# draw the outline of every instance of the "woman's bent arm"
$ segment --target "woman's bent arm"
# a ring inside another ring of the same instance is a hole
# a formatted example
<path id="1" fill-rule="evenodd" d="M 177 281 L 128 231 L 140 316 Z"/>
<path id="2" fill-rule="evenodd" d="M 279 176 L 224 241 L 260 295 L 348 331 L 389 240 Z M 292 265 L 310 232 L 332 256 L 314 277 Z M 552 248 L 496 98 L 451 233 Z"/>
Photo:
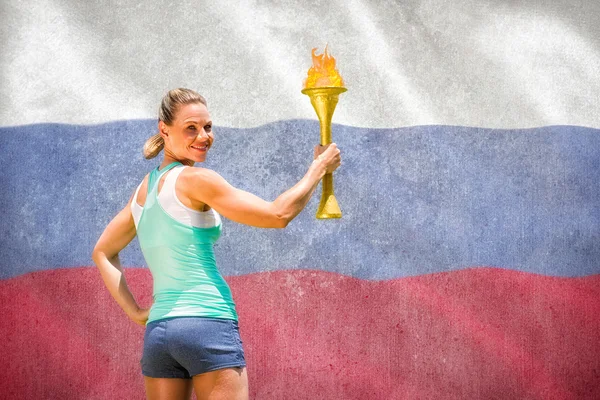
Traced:
<path id="1" fill-rule="evenodd" d="M 107 226 L 98 240 L 92 254 L 92 258 L 99 270 L 106 286 L 112 296 L 129 317 L 137 323 L 141 325 L 145 325 L 145 321 L 139 320 L 139 315 L 141 310 L 128 287 L 119 258 L 119 252 L 124 248 L 132 241 L 136 234 L 136 230 L 131 213 L 130 206 L 133 196 L 127 206 L 115 216 Z"/>

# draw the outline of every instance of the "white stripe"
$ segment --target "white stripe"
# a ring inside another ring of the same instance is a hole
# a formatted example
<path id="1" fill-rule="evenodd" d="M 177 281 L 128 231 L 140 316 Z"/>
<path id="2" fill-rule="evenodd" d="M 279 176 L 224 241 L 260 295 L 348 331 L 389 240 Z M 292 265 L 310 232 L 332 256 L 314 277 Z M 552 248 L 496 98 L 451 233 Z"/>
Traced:
<path id="1" fill-rule="evenodd" d="M 553 124 L 567 124 L 600 127 L 599 35 L 600 2 L 588 1 L 576 6 L 569 0 L 512 2 L 508 4 L 475 0 L 448 2 L 408 0 L 396 5 L 362 1 L 268 3 L 176 1 L 166 6 L 160 1 L 136 2 L 82 2 L 74 0 L 59 2 L 5 0 L 3 5 L 0 35 L 2 41 L 0 126 L 47 122 L 90 123 L 139 118 L 156 118 L 161 97 L 168 89 L 180 86 L 194 88 L 206 97 L 216 126 L 251 127 L 282 119 L 316 117 L 307 97 L 299 93 L 311 62 L 310 49 L 328 44 L 349 90 L 341 96 L 332 122 L 362 127 L 392 127 L 428 124 L 441 124 L 507 128 L 521 128 Z"/>

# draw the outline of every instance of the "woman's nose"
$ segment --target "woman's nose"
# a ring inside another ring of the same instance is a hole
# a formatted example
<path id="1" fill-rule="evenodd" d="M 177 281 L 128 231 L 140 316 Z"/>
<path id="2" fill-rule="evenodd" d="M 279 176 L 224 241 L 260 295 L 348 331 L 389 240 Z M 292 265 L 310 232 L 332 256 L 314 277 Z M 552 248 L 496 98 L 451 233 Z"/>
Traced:
<path id="1" fill-rule="evenodd" d="M 207 131 L 203 128 L 199 133 L 199 135 L 200 137 L 209 138 L 209 135 Z"/>

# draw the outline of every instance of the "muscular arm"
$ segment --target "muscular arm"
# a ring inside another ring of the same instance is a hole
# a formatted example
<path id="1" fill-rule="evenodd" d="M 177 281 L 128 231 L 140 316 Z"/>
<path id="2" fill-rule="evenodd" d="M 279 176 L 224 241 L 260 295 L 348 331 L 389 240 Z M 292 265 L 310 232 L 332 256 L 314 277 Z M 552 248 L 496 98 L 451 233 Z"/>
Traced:
<path id="1" fill-rule="evenodd" d="M 247 225 L 264 228 L 283 228 L 301 212 L 308 202 L 319 182 L 326 172 L 326 168 L 321 162 L 314 160 L 308 171 L 300 181 L 271 202 L 264 200 L 249 192 L 233 187 L 222 177 L 214 171 L 202 168 L 194 168 L 186 179 L 187 195 L 191 198 L 209 205 L 222 215 L 231 220 Z"/>
<path id="2" fill-rule="evenodd" d="M 107 226 L 97 242 L 92 253 L 92 259 L 98 268 L 106 286 L 113 297 L 128 316 L 132 317 L 139 311 L 139 307 L 131 292 L 128 287 L 119 258 L 119 252 L 124 248 L 132 241 L 136 234 L 136 230 L 131 212 L 130 205 L 133 198 L 133 194 L 128 203 L 111 221 Z"/>

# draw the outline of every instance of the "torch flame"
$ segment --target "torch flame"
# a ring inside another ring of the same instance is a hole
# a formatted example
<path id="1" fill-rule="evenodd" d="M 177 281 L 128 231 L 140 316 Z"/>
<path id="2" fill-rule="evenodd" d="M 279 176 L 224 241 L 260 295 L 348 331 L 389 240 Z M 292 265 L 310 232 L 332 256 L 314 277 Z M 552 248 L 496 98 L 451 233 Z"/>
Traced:
<path id="1" fill-rule="evenodd" d="M 334 57 L 330 56 L 327 52 L 327 44 L 322 55 L 316 55 L 315 52 L 317 48 L 312 48 L 312 54 L 313 66 L 309 68 L 307 77 L 304 84 L 304 88 L 324 87 L 333 86 L 341 87 L 344 86 L 343 79 L 335 67 L 336 62 Z"/>

